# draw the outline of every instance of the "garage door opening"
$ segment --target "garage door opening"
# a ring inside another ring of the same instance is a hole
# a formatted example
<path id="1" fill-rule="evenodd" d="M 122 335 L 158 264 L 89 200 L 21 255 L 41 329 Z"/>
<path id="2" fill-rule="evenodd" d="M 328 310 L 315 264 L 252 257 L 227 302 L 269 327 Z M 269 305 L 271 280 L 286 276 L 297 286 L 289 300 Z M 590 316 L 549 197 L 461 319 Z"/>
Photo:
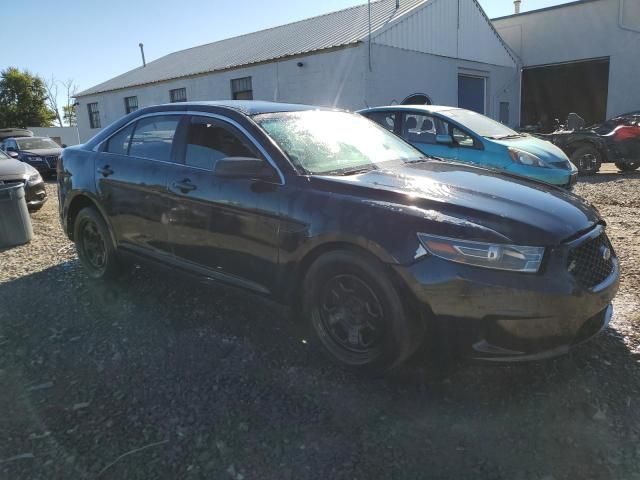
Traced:
<path id="1" fill-rule="evenodd" d="M 606 116 L 608 89 L 609 67 L 609 59 L 602 59 L 528 68 L 523 69 L 522 84 L 522 112 L 521 125 L 526 126 L 539 124 L 543 131 L 553 131 L 555 124 L 555 119 L 559 119 L 561 123 L 565 122 L 568 114 L 574 112 L 581 116 L 590 125 L 604 121 Z"/>

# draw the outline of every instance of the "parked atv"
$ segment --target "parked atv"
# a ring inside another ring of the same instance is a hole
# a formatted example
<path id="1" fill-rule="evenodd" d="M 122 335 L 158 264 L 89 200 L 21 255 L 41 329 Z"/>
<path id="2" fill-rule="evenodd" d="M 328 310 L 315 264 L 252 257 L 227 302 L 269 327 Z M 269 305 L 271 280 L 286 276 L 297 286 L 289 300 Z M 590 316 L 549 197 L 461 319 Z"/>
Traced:
<path id="1" fill-rule="evenodd" d="M 614 163 L 621 172 L 629 172 L 640 168 L 640 111 L 625 114 L 608 120 L 599 125 L 586 128 L 582 127 L 571 129 L 561 124 L 554 132 L 548 134 L 532 133 L 540 138 L 550 141 L 560 148 L 566 153 L 582 175 L 591 175 L 597 173 L 603 163 Z M 575 119 L 570 116 L 567 123 L 579 124 Z"/>

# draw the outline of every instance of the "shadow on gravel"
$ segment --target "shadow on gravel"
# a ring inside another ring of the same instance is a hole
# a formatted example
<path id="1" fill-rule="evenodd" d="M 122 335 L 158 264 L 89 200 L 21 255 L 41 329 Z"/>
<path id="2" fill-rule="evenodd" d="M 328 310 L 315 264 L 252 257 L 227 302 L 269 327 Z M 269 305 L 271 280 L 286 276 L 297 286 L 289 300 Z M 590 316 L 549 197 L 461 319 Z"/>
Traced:
<path id="1" fill-rule="evenodd" d="M 613 329 L 564 358 L 510 367 L 462 363 L 452 367 L 435 366 L 429 353 L 423 350 L 406 365 L 381 379 L 360 378 L 334 366 L 303 342 L 305 332 L 279 309 L 246 294 L 146 269 L 117 284 L 89 283 L 75 261 L 0 285 L 0 432 L 0 478 L 23 478 L 146 478 L 418 478 L 449 479 L 636 478 L 640 461 L 640 365 Z"/>
<path id="2" fill-rule="evenodd" d="M 624 180 L 640 180 L 640 171 L 626 172 L 603 172 L 601 171 L 595 175 L 589 176 L 579 176 L 579 182 L 584 183 L 596 184 L 605 183 L 613 181 Z"/>

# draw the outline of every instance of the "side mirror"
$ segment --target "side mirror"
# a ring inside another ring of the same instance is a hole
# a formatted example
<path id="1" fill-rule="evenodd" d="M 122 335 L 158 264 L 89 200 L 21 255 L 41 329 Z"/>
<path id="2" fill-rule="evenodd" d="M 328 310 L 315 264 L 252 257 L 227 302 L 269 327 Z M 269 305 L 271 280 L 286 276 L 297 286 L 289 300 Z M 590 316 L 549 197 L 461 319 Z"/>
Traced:
<path id="1" fill-rule="evenodd" d="M 62 148 L 66 148 L 69 146 L 66 144 L 62 144 L 61 146 Z"/>
<path id="2" fill-rule="evenodd" d="M 453 145 L 454 141 L 452 136 L 447 134 L 442 134 L 444 135 L 437 135 L 436 138 L 436 143 L 444 145 Z"/>
<path id="3" fill-rule="evenodd" d="M 8 149 L 6 153 L 11 157 L 14 158 L 18 158 L 19 156 L 19 154 L 13 149 Z"/>
<path id="4" fill-rule="evenodd" d="M 214 174 L 219 177 L 230 178 L 242 178 L 263 179 L 272 178 L 274 173 L 272 168 L 266 161 L 257 158 L 241 157 L 227 157 L 217 161 L 214 168 Z"/>

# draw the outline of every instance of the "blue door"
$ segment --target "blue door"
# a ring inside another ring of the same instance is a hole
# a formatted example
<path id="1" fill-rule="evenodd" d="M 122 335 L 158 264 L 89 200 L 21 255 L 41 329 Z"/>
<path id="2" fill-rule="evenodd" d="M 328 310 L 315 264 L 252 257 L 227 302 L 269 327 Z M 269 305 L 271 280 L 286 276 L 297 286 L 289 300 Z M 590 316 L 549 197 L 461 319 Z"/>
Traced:
<path id="1" fill-rule="evenodd" d="M 462 75 L 458 75 L 458 106 L 478 113 L 485 114 L 485 106 L 486 102 L 485 93 L 485 79 L 481 77 L 477 77 Z"/>

